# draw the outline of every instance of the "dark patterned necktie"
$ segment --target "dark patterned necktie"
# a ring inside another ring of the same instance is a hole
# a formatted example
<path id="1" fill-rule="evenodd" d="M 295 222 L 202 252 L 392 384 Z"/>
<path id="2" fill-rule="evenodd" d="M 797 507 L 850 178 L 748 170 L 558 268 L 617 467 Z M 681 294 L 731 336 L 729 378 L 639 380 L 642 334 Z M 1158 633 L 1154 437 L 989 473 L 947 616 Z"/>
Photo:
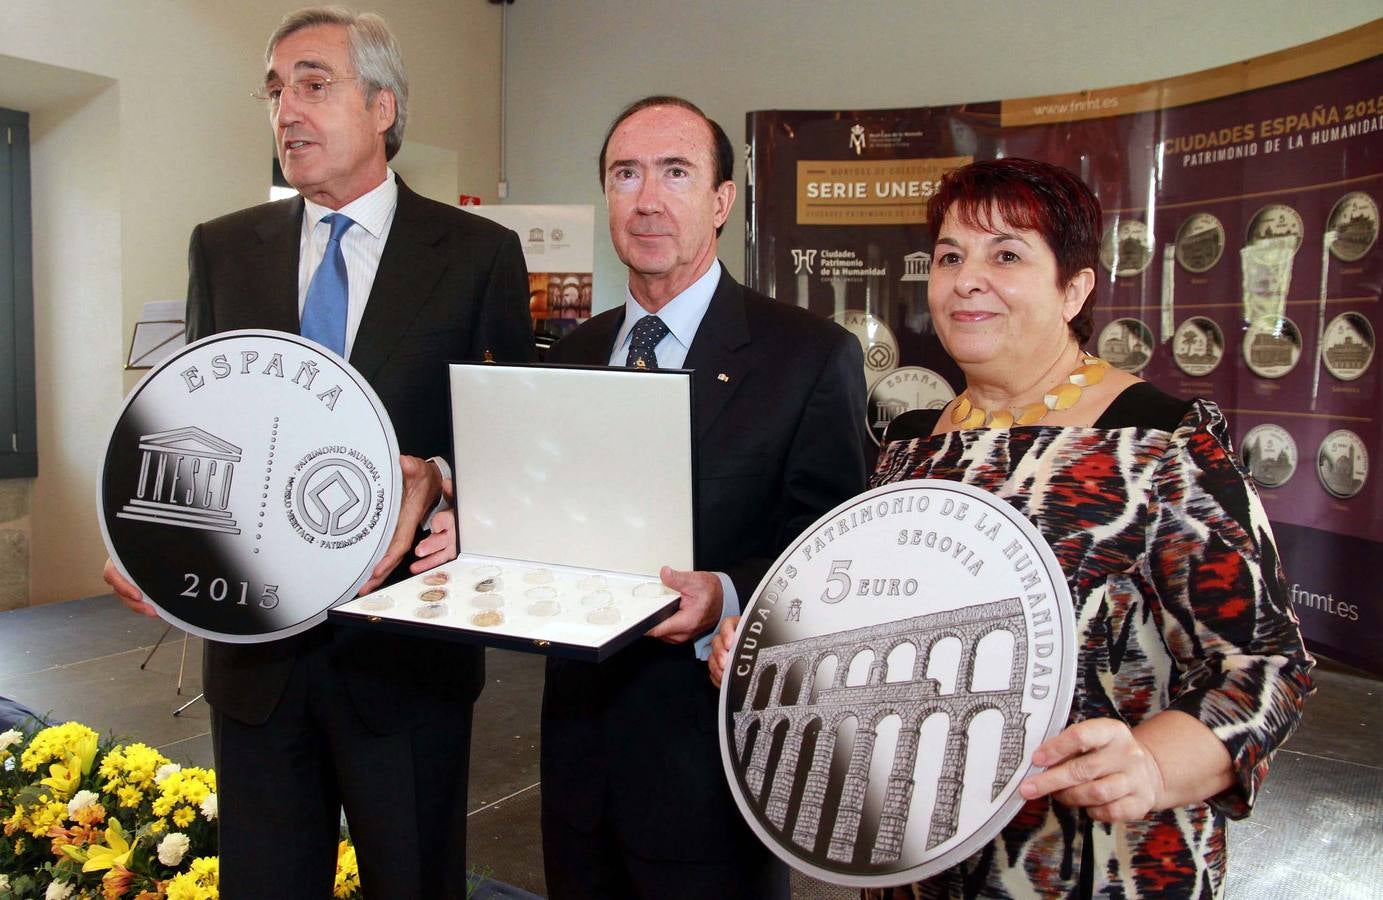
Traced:
<path id="1" fill-rule="evenodd" d="M 669 332 L 668 326 L 656 315 L 646 315 L 637 322 L 632 329 L 630 347 L 625 365 L 629 367 L 655 369 L 658 365 L 655 350 L 656 346 Z"/>

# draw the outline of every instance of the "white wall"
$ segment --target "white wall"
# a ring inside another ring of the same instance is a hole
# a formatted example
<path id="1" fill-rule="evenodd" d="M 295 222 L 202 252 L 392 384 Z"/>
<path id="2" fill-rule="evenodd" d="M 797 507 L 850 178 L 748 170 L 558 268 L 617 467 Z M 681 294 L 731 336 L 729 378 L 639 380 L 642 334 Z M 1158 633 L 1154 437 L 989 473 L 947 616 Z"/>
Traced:
<path id="1" fill-rule="evenodd" d="M 0 104 L 32 113 L 36 331 L 39 407 L 39 476 L 32 484 L 30 565 L 31 603 L 105 592 L 98 573 L 105 554 L 93 510 L 98 459 L 122 395 L 136 378 L 121 371 L 133 321 L 144 301 L 185 295 L 187 237 L 195 223 L 266 199 L 273 146 L 264 109 L 247 95 L 262 81 L 264 40 L 296 0 L 3 0 L 0 4 Z M 385 16 L 399 37 L 413 84 L 406 144 L 418 143 L 401 162 L 415 170 L 422 190 L 454 204 L 458 190 L 493 198 L 497 180 L 500 10 L 482 0 L 372 0 L 367 5 Z"/>
<path id="2" fill-rule="evenodd" d="M 1159 0 L 1149 3 L 1072 0 L 1061 2 L 940 2 L 936 0 L 756 0 L 740 3 L 689 3 L 684 0 L 604 0 L 577 4 L 566 0 L 521 0 L 508 9 L 507 172 L 512 202 L 602 203 L 595 162 L 606 127 L 624 104 L 653 93 L 687 96 L 721 124 L 737 147 L 743 145 L 745 112 L 763 109 L 859 109 L 939 105 L 1005 99 L 1119 85 L 1188 73 L 1298 45 L 1363 24 L 1381 15 L 1378 0 L 1301 3 L 1294 0 Z M 596 310 L 622 303 L 624 273 L 606 238 L 596 240 Z M 743 209 L 738 203 L 721 242 L 721 257 L 736 277 L 743 273 Z"/>

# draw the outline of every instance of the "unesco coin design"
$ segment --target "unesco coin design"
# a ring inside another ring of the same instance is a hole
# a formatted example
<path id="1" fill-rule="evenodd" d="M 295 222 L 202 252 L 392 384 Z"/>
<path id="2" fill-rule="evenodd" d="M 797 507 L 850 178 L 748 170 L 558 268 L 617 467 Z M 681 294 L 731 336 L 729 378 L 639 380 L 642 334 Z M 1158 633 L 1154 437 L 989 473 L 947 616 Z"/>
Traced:
<path id="1" fill-rule="evenodd" d="M 401 485 L 397 443 L 388 415 L 367 382 L 340 358 L 295 335 L 265 331 L 235 331 L 198 340 L 151 371 L 127 397 L 108 441 L 98 492 L 99 519 L 110 555 L 121 572 L 138 586 L 166 620 L 191 633 L 221 641 L 245 643 L 280 639 L 322 622 L 331 607 L 355 596 L 385 551 L 396 522 Z"/>
<path id="2" fill-rule="evenodd" d="M 1066 579 L 1038 530 L 1003 500 L 971 486 L 942 480 L 917 480 L 875 488 L 834 509 L 801 535 L 770 568 L 740 622 L 719 700 L 722 759 L 735 800 L 754 831 L 783 861 L 816 878 L 852 886 L 888 886 L 924 878 L 970 855 L 999 832 L 1025 802 L 1017 791 L 1036 746 L 1065 727 L 1074 690 L 1075 622 Z"/>
<path id="3" fill-rule="evenodd" d="M 856 337 L 863 352 L 866 383 L 895 368 L 899 360 L 899 344 L 893 332 L 882 319 L 862 310 L 846 310 L 835 315 L 831 318 Z"/>
<path id="4" fill-rule="evenodd" d="M 1302 354 L 1302 340 L 1300 331 L 1293 321 L 1285 317 L 1263 316 L 1254 320 L 1245 332 L 1243 347 L 1245 363 L 1251 371 L 1264 378 L 1281 378 L 1294 368 Z"/>
<path id="5" fill-rule="evenodd" d="M 1331 495 L 1340 499 L 1347 499 L 1356 495 L 1364 488 L 1368 477 L 1369 461 L 1367 449 L 1359 435 L 1349 429 L 1340 429 L 1329 433 L 1319 446 L 1317 460 L 1318 474 L 1322 484 Z"/>
<path id="6" fill-rule="evenodd" d="M 1115 367 L 1131 373 L 1137 373 L 1146 367 L 1156 346 L 1151 329 L 1140 318 L 1117 318 L 1102 329 L 1097 339 L 1098 355 Z"/>
<path id="7" fill-rule="evenodd" d="M 899 415 L 913 409 L 943 409 L 956 395 L 954 390 L 942 376 L 933 370 L 918 366 L 909 366 L 899 368 L 877 379 L 869 391 L 867 408 L 870 434 L 875 443 L 881 445 L 888 426 Z"/>
<path id="8" fill-rule="evenodd" d="M 1379 211 L 1377 205 L 1369 194 L 1359 191 L 1346 193 L 1335 205 L 1328 218 L 1327 229 L 1336 235 L 1330 245 L 1330 252 L 1343 262 L 1355 262 L 1362 258 L 1376 242 L 1379 230 Z"/>
<path id="9" fill-rule="evenodd" d="M 1326 328 L 1323 342 L 1322 361 L 1327 371 L 1340 380 L 1351 381 L 1358 379 L 1367 371 L 1373 359 L 1376 343 L 1374 331 L 1366 315 L 1359 312 L 1345 312 L 1335 317 Z"/>
<path id="10" fill-rule="evenodd" d="M 1192 377 L 1201 377 L 1210 373 L 1218 366 L 1223 357 L 1225 349 L 1225 339 L 1222 331 L 1214 320 L 1203 316 L 1192 316 L 1183 321 L 1175 331 L 1172 344 L 1174 362 L 1183 372 Z"/>

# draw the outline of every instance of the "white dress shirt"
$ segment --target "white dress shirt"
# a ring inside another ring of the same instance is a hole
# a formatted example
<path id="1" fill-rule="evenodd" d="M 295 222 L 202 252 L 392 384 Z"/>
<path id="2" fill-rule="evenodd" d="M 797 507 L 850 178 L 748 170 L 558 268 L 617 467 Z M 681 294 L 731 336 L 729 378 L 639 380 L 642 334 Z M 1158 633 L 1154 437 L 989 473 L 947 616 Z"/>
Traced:
<path id="1" fill-rule="evenodd" d="M 311 280 L 323 258 L 330 235 L 330 224 L 322 224 L 322 218 L 335 212 L 343 214 L 356 223 L 342 235 L 341 246 L 347 270 L 348 300 L 344 357 L 349 357 L 377 272 L 397 208 L 398 190 L 394 172 L 387 168 L 385 178 L 380 185 L 337 210 L 332 210 L 306 199 L 301 231 L 298 294 L 300 319 Z"/>
<path id="2" fill-rule="evenodd" d="M 705 274 L 662 307 L 656 314 L 670 330 L 654 348 L 659 368 L 674 369 L 683 367 L 692 342 L 719 283 L 722 269 L 720 262 L 716 259 Z M 609 362 L 610 366 L 624 366 L 628 356 L 632 330 L 638 320 L 650 314 L 636 301 L 627 287 L 624 320 L 617 335 Z M 720 619 L 740 614 L 741 609 L 736 588 L 727 574 L 716 572 L 723 588 L 723 603 Z M 695 641 L 695 651 L 698 659 L 705 660 L 709 657 L 711 642 L 720 625 L 718 621 L 715 628 Z"/>
<path id="3" fill-rule="evenodd" d="M 300 320 L 311 280 L 322 260 L 330 237 L 330 224 L 321 222 L 326 216 L 339 212 L 355 222 L 341 237 L 341 247 L 347 270 L 348 302 L 344 357 L 349 358 L 377 273 L 397 209 L 398 191 L 395 172 L 386 168 L 386 177 L 378 186 L 337 210 L 331 210 L 304 197 L 305 209 L 301 228 L 298 297 L 298 305 Z M 452 477 L 449 463 L 442 457 L 433 457 L 429 460 L 435 464 L 444 480 Z M 450 505 L 442 496 L 424 521 L 423 528 L 430 530 L 433 515 Z"/>

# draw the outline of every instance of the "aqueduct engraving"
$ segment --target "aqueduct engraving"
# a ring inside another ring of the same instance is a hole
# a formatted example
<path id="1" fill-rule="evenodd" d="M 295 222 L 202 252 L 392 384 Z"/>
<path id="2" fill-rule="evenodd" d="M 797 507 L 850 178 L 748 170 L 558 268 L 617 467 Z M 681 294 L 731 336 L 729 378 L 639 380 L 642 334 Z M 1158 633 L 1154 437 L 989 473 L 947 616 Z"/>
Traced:
<path id="1" fill-rule="evenodd" d="M 827 852 L 829 860 L 849 864 L 854 858 L 879 722 L 893 714 L 901 721 L 870 862 L 877 865 L 899 859 L 914 787 L 914 771 L 921 727 L 930 715 L 944 712 L 948 721 L 944 758 L 926 844 L 930 850 L 956 833 L 971 721 L 983 711 L 996 709 L 1003 717 L 998 763 L 990 800 L 995 799 L 1020 766 L 1027 713 L 1020 710 L 1028 652 L 1021 599 L 1008 599 L 778 645 L 761 649 L 741 710 L 734 714 L 735 749 L 744 767 L 749 799 L 780 833 L 785 830 L 793 786 L 798 780 L 804 741 L 813 723 L 819 727 L 790 840 L 810 854 L 816 846 L 834 756 L 838 726 L 851 716 L 859 720 Z M 973 690 L 977 651 L 986 636 L 1002 630 L 1013 638 L 1007 687 L 994 690 Z M 926 676 L 934 647 L 947 638 L 959 639 L 961 651 L 953 690 L 942 692 L 938 680 Z M 892 652 L 907 642 L 915 649 L 911 673 L 900 679 L 888 669 Z M 867 650 L 874 656 L 865 684 L 846 686 L 851 660 Z M 788 723 L 774 775 L 765 786 L 774 733 L 784 721 Z M 815 685 L 819 664 L 832 655 L 837 659 L 830 685 Z M 788 673 L 798 664 L 805 666 L 799 689 L 784 701 Z M 772 679 L 764 706 L 753 709 L 767 679 Z M 757 734 L 750 744 L 750 730 L 757 723 Z"/>

